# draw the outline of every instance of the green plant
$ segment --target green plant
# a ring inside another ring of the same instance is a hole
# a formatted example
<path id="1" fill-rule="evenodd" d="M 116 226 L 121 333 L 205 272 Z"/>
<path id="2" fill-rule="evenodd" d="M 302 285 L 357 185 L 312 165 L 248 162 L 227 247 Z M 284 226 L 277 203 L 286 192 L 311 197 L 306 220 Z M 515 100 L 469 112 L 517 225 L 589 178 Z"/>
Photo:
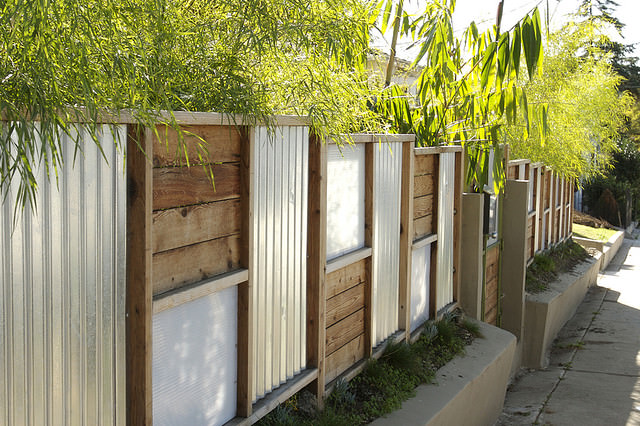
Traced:
<path id="1" fill-rule="evenodd" d="M 463 318 L 459 325 L 470 333 L 475 337 L 484 337 L 481 332 L 480 329 L 479 325 L 475 322 L 467 318 Z"/>
<path id="2" fill-rule="evenodd" d="M 223 2 L 204 0 L 108 0 L 97 3 L 91 0 L 26 1 L 9 0 L 2 3 L 0 17 L 0 170 L 0 190 L 6 196 L 10 183 L 17 183 L 18 191 L 11 194 L 22 204 L 33 201 L 37 189 L 35 171 L 40 163 L 54 179 L 63 163 L 74 161 L 61 155 L 62 136 L 69 136 L 81 155 L 78 132 L 80 126 L 94 136 L 101 121 L 110 121 L 124 112 L 130 115 L 135 123 L 152 128 L 163 121 L 177 128 L 173 115 L 161 116 L 160 110 L 213 111 L 240 115 L 249 122 L 270 122 L 273 114 L 308 114 L 319 136 L 377 128 L 376 120 L 367 106 L 370 93 L 364 70 L 371 20 L 371 5 L 360 0 L 320 0 L 308 3 L 291 0 L 231 0 Z"/>
<path id="3" fill-rule="evenodd" d="M 525 286 L 526 291 L 530 293 L 538 293 L 547 290 L 550 283 L 556 279 L 559 273 L 566 272 L 570 270 L 576 265 L 589 257 L 588 253 L 578 244 L 571 240 L 568 240 L 542 253 L 535 255 L 534 260 L 527 268 Z"/>
<path id="4" fill-rule="evenodd" d="M 413 17 L 402 11 L 403 1 L 383 0 L 379 10 L 383 10 L 383 32 L 392 16 L 403 17 L 399 30 L 402 35 L 412 38 L 419 52 L 413 63 L 424 66 L 416 85 L 417 94 L 414 98 L 403 88 L 393 84 L 383 90 L 376 102 L 376 110 L 387 123 L 391 131 L 416 134 L 419 146 L 445 145 L 455 143 L 471 146 L 467 182 L 475 189 L 481 189 L 487 181 L 489 148 L 497 149 L 501 139 L 498 131 L 504 120 L 513 124 L 521 113 L 527 124 L 520 128 L 524 134 L 530 130 L 530 123 L 539 122 L 541 129 L 546 129 L 547 105 L 540 103 L 528 103 L 526 90 L 516 84 L 523 63 L 528 77 L 532 78 L 541 71 L 543 53 L 541 22 L 538 10 L 534 9 L 512 28 L 504 31 L 499 24 L 481 34 L 474 22 L 460 38 L 456 37 L 452 24 L 455 0 L 437 0 L 428 2 L 417 16 Z M 503 187 L 504 175 L 500 162 L 496 162 L 496 167 L 493 171 L 496 193 Z"/>

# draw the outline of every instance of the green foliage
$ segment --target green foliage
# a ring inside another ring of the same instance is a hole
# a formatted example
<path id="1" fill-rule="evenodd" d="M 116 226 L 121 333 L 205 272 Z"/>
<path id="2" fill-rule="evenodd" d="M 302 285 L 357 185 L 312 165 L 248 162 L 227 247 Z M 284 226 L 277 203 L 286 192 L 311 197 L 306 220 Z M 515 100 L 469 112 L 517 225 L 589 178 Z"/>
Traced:
<path id="1" fill-rule="evenodd" d="M 558 276 L 558 274 L 572 270 L 576 265 L 589 257 L 588 253 L 578 244 L 572 240 L 568 240 L 542 253 L 535 255 L 534 260 L 527 269 L 525 287 L 526 291 L 530 293 L 539 293 L 547 290 L 550 283 L 554 281 Z"/>
<path id="2" fill-rule="evenodd" d="M 616 230 L 604 228 L 594 228 L 589 226 L 573 223 L 572 226 L 572 232 L 574 236 L 592 239 L 606 242 L 617 232 Z"/>
<path id="3" fill-rule="evenodd" d="M 23 203 L 32 199 L 36 189 L 33 169 L 42 162 L 53 176 L 65 160 L 61 156 L 61 135 L 71 135 L 75 143 L 74 122 L 79 121 L 94 135 L 99 118 L 128 109 L 138 123 L 150 127 L 159 121 L 158 110 L 214 111 L 239 114 L 250 120 L 268 121 L 272 114 L 308 114 L 320 135 L 366 129 L 376 126 L 367 107 L 369 92 L 363 72 L 370 22 L 371 8 L 361 0 L 320 0 L 309 3 L 292 0 L 232 0 L 221 2 L 206 0 L 110 0 L 99 2 L 88 0 L 25 1 L 9 0 L 0 4 L 0 117 L 5 120 L 0 135 L 0 189 L 6 191 L 13 178 L 21 181 L 18 198 Z"/>
<path id="4" fill-rule="evenodd" d="M 592 44 L 593 40 L 601 38 L 601 28 L 590 22 L 572 23 L 551 35 L 544 60 L 544 70 L 538 78 L 520 82 L 528 95 L 529 105 L 549 105 L 546 131 L 536 124 L 520 118 L 506 127 L 506 138 L 510 145 L 512 158 L 527 158 L 533 161 L 541 161 L 566 177 L 575 178 L 596 176 L 608 168 L 624 123 L 624 115 L 631 103 L 630 95 L 618 93 L 617 87 L 621 80 L 613 71 L 608 63 L 606 54 Z M 522 139 L 522 128 L 528 128 L 527 137 Z"/>
<path id="5" fill-rule="evenodd" d="M 403 342 L 388 343 L 380 359 L 368 359 L 362 372 L 351 381 L 339 380 L 335 383 L 333 390 L 326 400 L 325 409 L 319 412 L 302 409 L 301 402 L 309 395 L 304 391 L 283 404 L 286 408 L 269 414 L 258 423 L 264 425 L 284 424 L 311 425 L 364 425 L 400 407 L 402 402 L 415 394 L 415 389 L 420 383 L 431 383 L 437 370 L 458 354 L 463 353 L 465 345 L 470 342 L 469 333 L 462 325 L 464 320 L 458 313 L 451 315 L 446 315 L 438 321 L 429 321 L 424 330 L 434 330 L 433 334 L 422 334 L 416 342 L 410 345 Z"/>
<path id="6" fill-rule="evenodd" d="M 519 113 L 528 124 L 522 131 L 529 132 L 529 123 L 539 123 L 541 129 L 546 129 L 547 105 L 528 104 L 526 91 L 515 83 L 521 74 L 520 63 L 525 62 L 528 77 L 532 78 L 541 72 L 543 55 L 540 14 L 536 8 L 509 31 L 501 32 L 496 26 L 480 35 L 474 22 L 459 39 L 454 33 L 451 18 L 456 2 L 448 0 L 436 0 L 428 3 L 416 18 L 403 20 L 402 34 L 413 38 L 420 50 L 413 64 L 423 64 L 423 70 L 417 82 L 417 97 L 412 97 L 400 87 L 392 85 L 381 92 L 375 108 L 388 124 L 390 131 L 416 133 L 419 146 L 462 144 L 476 148 L 475 152 L 486 152 L 489 147 L 497 147 L 500 140 L 499 129 L 505 119 L 512 124 Z M 487 172 L 471 166 L 468 175 L 468 183 L 475 182 L 480 189 L 486 182 Z M 499 190 L 504 179 L 498 170 L 497 186 Z M 475 164 L 484 164 L 476 155 Z M 391 0 L 386 0 L 386 11 Z"/>

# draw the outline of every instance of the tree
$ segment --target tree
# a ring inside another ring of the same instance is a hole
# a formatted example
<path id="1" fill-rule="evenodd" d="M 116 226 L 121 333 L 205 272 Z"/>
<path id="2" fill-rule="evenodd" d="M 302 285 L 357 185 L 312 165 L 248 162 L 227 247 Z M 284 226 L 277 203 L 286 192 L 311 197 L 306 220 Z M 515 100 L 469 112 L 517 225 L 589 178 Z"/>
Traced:
<path id="1" fill-rule="evenodd" d="M 428 3 L 420 14 L 412 18 L 405 14 L 400 31 L 405 36 L 411 36 L 420 50 L 414 62 L 425 66 L 417 83 L 418 97 L 411 97 L 401 86 L 391 85 L 382 91 L 377 100 L 376 109 L 387 122 L 390 130 L 401 133 L 415 133 L 420 146 L 459 144 L 468 145 L 472 153 L 468 181 L 474 181 L 481 187 L 487 180 L 488 149 L 498 149 L 499 131 L 504 119 L 512 123 L 520 113 L 527 123 L 539 121 L 542 129 L 546 129 L 546 106 L 542 104 L 528 105 L 526 90 L 516 83 L 522 74 L 521 61 L 528 77 L 532 78 L 540 72 L 543 55 L 540 16 L 538 10 L 534 9 L 512 28 L 502 32 L 498 25 L 481 34 L 473 22 L 461 38 L 455 37 L 451 19 L 455 4 L 454 0 L 436 0 Z M 503 170 L 497 167 L 494 171 L 495 182 L 500 186 L 503 181 Z M 391 0 L 386 0 L 385 16 L 388 20 Z"/>
<path id="2" fill-rule="evenodd" d="M 587 178 L 600 174 L 609 167 L 624 125 L 624 115 L 631 104 L 630 95 L 618 92 L 618 86 L 622 80 L 607 62 L 610 55 L 600 49 L 594 41 L 601 39 L 600 26 L 591 20 L 578 23 L 570 23 L 560 30 L 551 34 L 547 46 L 542 74 L 533 80 L 521 81 L 529 96 L 530 104 L 548 104 L 548 130 L 547 135 L 536 125 L 531 126 L 526 138 L 522 138 L 522 129 L 526 124 L 522 118 L 505 128 L 506 139 L 510 145 L 514 156 L 543 162 L 562 175 L 572 178 Z"/>
<path id="3" fill-rule="evenodd" d="M 32 170 L 37 163 L 44 163 L 52 177 L 66 160 L 60 156 L 60 135 L 72 135 L 77 120 L 93 134 L 99 116 L 129 110 L 138 123 L 155 128 L 161 110 L 213 111 L 240 114 L 251 119 L 269 121 L 269 115 L 293 113 L 309 115 L 318 132 L 326 134 L 376 126 L 367 105 L 368 89 L 363 72 L 368 41 L 371 7 L 361 0 L 320 0 L 309 3 L 292 0 L 231 0 L 223 2 L 206 0 L 55 0 L 46 2 L 9 0 L 0 4 L 0 117 L 3 121 L 0 136 L 0 188 L 5 194 L 11 180 L 19 179 L 18 201 L 30 203 L 37 188 Z"/>
<path id="4" fill-rule="evenodd" d="M 640 97 L 640 68 L 637 64 L 639 58 L 631 56 L 633 49 L 633 45 L 616 42 L 606 35 L 602 35 L 596 39 L 592 40 L 592 44 L 610 55 L 610 62 L 613 68 L 622 78 L 622 80 L 619 87 L 621 91 L 631 91 L 636 97 Z M 622 36 L 622 29 L 626 26 L 619 19 L 614 16 L 614 10 L 620 5 L 612 0 L 583 0 L 577 13 L 578 17 L 591 22 L 597 25 L 602 24 L 610 25 L 617 31 L 618 35 Z"/>

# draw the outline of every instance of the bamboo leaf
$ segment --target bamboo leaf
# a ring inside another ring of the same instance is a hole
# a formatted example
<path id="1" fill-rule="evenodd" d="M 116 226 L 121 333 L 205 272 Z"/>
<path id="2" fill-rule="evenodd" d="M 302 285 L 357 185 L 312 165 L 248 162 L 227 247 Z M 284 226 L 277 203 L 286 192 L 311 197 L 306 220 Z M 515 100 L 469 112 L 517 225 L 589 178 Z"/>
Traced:
<path id="1" fill-rule="evenodd" d="M 483 63 L 481 76 L 480 85 L 483 90 L 486 89 L 490 74 L 492 70 L 495 65 L 495 56 L 497 44 L 496 42 L 491 42 L 488 46 L 483 59 Z"/>

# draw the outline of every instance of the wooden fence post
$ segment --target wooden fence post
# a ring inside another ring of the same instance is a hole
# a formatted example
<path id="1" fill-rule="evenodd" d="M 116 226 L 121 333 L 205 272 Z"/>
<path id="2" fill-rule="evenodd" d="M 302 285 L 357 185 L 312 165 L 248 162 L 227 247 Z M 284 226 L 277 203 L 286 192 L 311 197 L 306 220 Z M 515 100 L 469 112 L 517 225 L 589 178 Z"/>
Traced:
<path id="1" fill-rule="evenodd" d="M 405 329 L 405 340 L 408 342 L 410 338 L 411 322 L 411 295 L 412 261 L 413 227 L 414 175 L 414 142 L 403 142 L 402 155 L 401 207 L 400 243 L 399 308 L 399 329 Z"/>
<path id="2" fill-rule="evenodd" d="M 127 135 L 127 243 L 126 321 L 126 417 L 128 425 L 152 425 L 152 291 L 152 191 L 152 130 L 129 125 Z"/>
<path id="3" fill-rule="evenodd" d="M 371 356 L 373 347 L 373 283 L 373 262 L 374 252 L 376 249 L 373 245 L 373 229 L 374 225 L 373 221 L 374 197 L 375 192 L 374 183 L 374 148 L 375 144 L 368 142 L 365 146 L 365 247 L 372 247 L 372 254 L 366 261 L 366 267 L 365 274 L 366 278 L 365 297 L 365 331 L 364 336 L 365 340 L 364 357 L 367 358 Z"/>
<path id="4" fill-rule="evenodd" d="M 238 285 L 238 327 L 237 406 L 237 416 L 248 417 L 252 414 L 253 374 L 253 291 L 252 274 L 249 272 L 249 280 Z M 253 229 L 251 225 L 253 214 L 253 190 L 255 129 L 245 129 L 241 142 L 241 162 L 240 166 L 241 192 L 241 266 L 250 270 L 253 260 Z"/>
<path id="5" fill-rule="evenodd" d="M 319 406 L 323 405 L 325 382 L 325 373 L 324 369 L 326 342 L 325 316 L 326 294 L 325 282 L 326 276 L 327 210 L 327 144 L 316 136 L 312 136 L 309 144 L 308 233 L 307 288 L 307 367 L 316 367 L 318 371 L 317 379 L 309 385 L 317 397 Z"/>

